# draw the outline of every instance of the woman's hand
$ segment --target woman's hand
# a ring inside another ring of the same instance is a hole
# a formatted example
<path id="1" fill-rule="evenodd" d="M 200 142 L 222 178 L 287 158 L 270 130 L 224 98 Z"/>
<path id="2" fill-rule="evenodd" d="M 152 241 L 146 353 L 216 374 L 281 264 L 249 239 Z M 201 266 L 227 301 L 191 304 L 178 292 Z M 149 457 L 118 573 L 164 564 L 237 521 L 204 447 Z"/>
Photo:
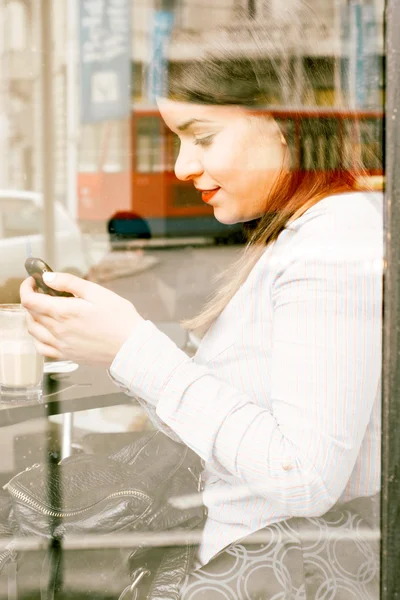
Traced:
<path id="1" fill-rule="evenodd" d="M 27 320 L 29 333 L 35 338 L 35 345 L 40 354 L 55 359 L 68 359 L 109 366 L 122 346 L 142 319 L 132 304 L 127 300 L 101 286 L 69 274 L 57 273 L 51 282 L 46 276 L 46 283 L 55 290 L 71 292 L 76 297 L 54 297 L 37 292 L 34 280 L 31 276 L 23 282 L 20 288 L 21 303 L 28 311 Z"/>

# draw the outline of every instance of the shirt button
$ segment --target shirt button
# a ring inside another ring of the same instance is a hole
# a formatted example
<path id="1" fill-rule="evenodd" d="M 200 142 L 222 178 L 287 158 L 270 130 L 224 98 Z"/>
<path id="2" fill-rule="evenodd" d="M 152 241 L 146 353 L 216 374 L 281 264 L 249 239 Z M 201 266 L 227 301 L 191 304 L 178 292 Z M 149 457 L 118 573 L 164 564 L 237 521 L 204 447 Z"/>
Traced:
<path id="1" fill-rule="evenodd" d="M 293 469 L 293 466 L 289 463 L 284 463 L 286 464 L 283 464 L 282 468 L 284 469 L 282 470 L 289 471 Z"/>

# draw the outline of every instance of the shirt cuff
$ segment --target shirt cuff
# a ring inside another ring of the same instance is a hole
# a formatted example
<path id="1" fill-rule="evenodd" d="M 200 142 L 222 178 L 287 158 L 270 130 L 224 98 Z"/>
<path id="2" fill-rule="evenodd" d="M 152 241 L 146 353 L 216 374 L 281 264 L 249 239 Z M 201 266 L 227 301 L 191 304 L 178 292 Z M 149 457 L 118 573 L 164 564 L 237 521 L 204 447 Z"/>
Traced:
<path id="1" fill-rule="evenodd" d="M 116 356 L 109 370 L 110 375 L 114 382 L 131 395 L 138 396 L 156 407 L 161 394 L 175 371 L 182 365 L 192 362 L 186 353 L 179 349 L 173 341 L 156 327 L 151 321 L 143 320 L 134 330 L 131 336 L 124 344 Z"/>

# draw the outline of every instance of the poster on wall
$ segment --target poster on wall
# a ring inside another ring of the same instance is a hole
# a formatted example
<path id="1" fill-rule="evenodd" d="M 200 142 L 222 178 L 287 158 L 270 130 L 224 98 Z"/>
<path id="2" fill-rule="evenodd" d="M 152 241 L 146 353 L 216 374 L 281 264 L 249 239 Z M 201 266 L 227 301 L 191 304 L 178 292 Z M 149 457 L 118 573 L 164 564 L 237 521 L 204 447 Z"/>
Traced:
<path id="1" fill-rule="evenodd" d="M 156 10 L 152 13 L 150 27 L 151 35 L 149 60 L 147 72 L 147 101 L 152 104 L 155 104 L 157 97 L 166 95 L 168 84 L 168 68 L 167 64 L 168 46 L 173 25 L 174 19 L 173 12 L 168 10 Z"/>
<path id="2" fill-rule="evenodd" d="M 132 42 L 131 19 L 131 0 L 79 0 L 79 53 L 80 75 L 80 123 L 88 123 L 127 118 L 130 114 L 131 108 L 131 52 Z"/>

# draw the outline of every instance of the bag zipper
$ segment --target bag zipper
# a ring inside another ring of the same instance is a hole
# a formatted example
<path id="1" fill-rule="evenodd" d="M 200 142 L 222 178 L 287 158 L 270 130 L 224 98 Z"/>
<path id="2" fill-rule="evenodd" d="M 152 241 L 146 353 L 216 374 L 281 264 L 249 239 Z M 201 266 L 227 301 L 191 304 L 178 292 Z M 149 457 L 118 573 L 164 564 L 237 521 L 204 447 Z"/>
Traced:
<path id="1" fill-rule="evenodd" d="M 113 493 L 109 495 L 88 507 L 74 511 L 64 511 L 64 512 L 48 509 L 44 507 L 38 502 L 32 499 L 25 493 L 15 489 L 10 484 L 6 484 L 6 488 L 12 496 L 14 496 L 17 500 L 22 501 L 42 514 L 51 517 L 56 517 L 63 518 L 72 517 L 81 514 L 90 510 L 102 502 L 114 498 L 114 497 L 127 496 L 141 497 L 141 498 L 151 502 L 151 498 L 142 492 L 130 490 L 126 490 Z"/>
<path id="2" fill-rule="evenodd" d="M 0 573 L 2 574 L 4 570 L 8 565 L 8 571 L 7 575 L 8 583 L 8 591 L 7 598 L 10 600 L 17 600 L 18 596 L 17 591 L 17 585 L 16 581 L 17 575 L 17 554 L 12 544 L 12 547 L 7 549 L 3 552 L 0 553 Z"/>
<path id="3" fill-rule="evenodd" d="M 14 550 L 13 550 L 8 549 L 1 553 L 0 554 L 0 572 L 1 572 L 3 568 L 8 561 L 8 560 L 12 558 L 14 554 Z"/>

